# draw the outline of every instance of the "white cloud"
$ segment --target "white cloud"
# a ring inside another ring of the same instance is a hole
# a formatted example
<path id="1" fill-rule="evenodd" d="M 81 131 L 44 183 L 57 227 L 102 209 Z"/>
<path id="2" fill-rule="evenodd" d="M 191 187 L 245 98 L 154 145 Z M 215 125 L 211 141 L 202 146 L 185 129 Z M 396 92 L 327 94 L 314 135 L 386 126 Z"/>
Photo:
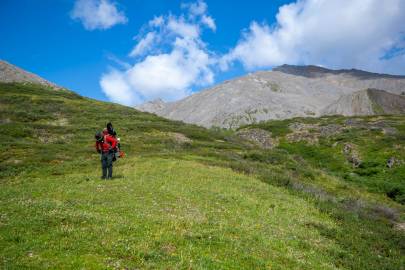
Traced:
<path id="1" fill-rule="evenodd" d="M 149 21 L 149 26 L 152 27 L 159 27 L 163 25 L 164 21 L 164 20 L 163 16 L 159 16 L 157 17 L 153 17 L 155 18 Z"/>
<path id="2" fill-rule="evenodd" d="M 383 58 L 390 49 L 395 46 L 404 48 L 403 40 L 405 32 L 405 0 L 387 0 L 383 1 L 375 0 L 305 0 L 283 6 L 279 9 L 276 25 L 270 26 L 264 23 L 252 22 L 250 26 L 236 46 L 226 55 L 221 59 L 222 69 L 234 61 L 239 61 L 248 69 L 270 67 L 286 63 L 295 64 L 317 64 L 335 68 L 351 67 L 360 68 L 381 72 L 386 70 L 387 62 L 395 66 L 396 73 L 405 70 L 405 63 L 397 60 L 404 57 L 399 55 L 388 60 Z"/>
<path id="3" fill-rule="evenodd" d="M 123 12 L 118 10 L 115 3 L 111 2 L 108 0 L 76 0 L 73 9 L 70 14 L 71 18 L 82 22 L 86 30 L 104 29 L 108 29 L 117 24 L 125 24 L 128 20 Z"/>
<path id="4" fill-rule="evenodd" d="M 149 56 L 142 62 L 134 66 L 128 72 L 128 79 L 131 86 L 144 97 L 148 99 L 162 98 L 167 99 L 176 99 L 184 97 L 188 92 L 188 87 L 190 83 L 190 74 L 187 73 L 182 66 L 182 54 L 176 51 L 169 54 L 162 54 L 154 56 Z M 165 85 L 161 85 L 163 81 Z"/>
<path id="5" fill-rule="evenodd" d="M 113 62 L 122 68 L 127 69 L 128 69 L 132 66 L 130 64 L 120 59 L 113 54 L 107 54 L 108 61 L 109 60 Z"/>
<path id="6" fill-rule="evenodd" d="M 201 19 L 202 23 L 209 27 L 212 31 L 216 31 L 216 25 L 214 19 L 212 17 L 205 15 L 203 15 Z"/>
<path id="7" fill-rule="evenodd" d="M 122 71 L 113 70 L 103 75 L 100 82 L 102 89 L 111 100 L 121 103 L 135 105 L 145 101 L 160 98 L 169 101 L 180 99 L 190 94 L 193 86 L 200 85 L 208 85 L 214 83 L 214 73 L 211 69 L 215 63 L 214 55 L 207 50 L 206 46 L 201 38 L 202 28 L 208 24 L 202 21 L 203 16 L 209 16 L 201 13 L 203 9 L 206 13 L 206 6 L 205 2 L 199 2 L 198 7 L 191 5 L 187 8 L 187 13 L 179 16 L 170 15 L 155 17 L 142 29 L 144 33 L 138 35 L 138 42 L 129 55 L 135 59 L 135 63 Z"/>
<path id="8" fill-rule="evenodd" d="M 192 23 L 185 22 L 184 18 L 182 17 L 178 18 L 171 16 L 170 16 L 168 20 L 167 26 L 168 30 L 173 32 L 174 33 L 186 38 L 198 38 L 200 33 L 199 32 L 199 25 Z"/>
<path id="9" fill-rule="evenodd" d="M 240 60 L 247 69 L 252 69 L 258 67 L 263 67 L 283 64 L 287 62 L 288 58 L 292 56 L 284 53 L 280 47 L 275 37 L 272 35 L 270 27 L 266 25 L 260 25 L 254 21 L 250 26 L 249 31 L 245 33 L 243 38 L 235 48 L 228 54 L 223 57 L 221 62 L 223 69 L 226 69 L 229 62 L 236 60 Z"/>
<path id="10" fill-rule="evenodd" d="M 206 3 L 203 1 L 200 0 L 194 3 L 185 3 L 180 6 L 184 9 L 188 9 L 189 13 L 188 15 L 192 17 L 203 15 L 206 13 L 208 7 Z"/>
<path id="11" fill-rule="evenodd" d="M 126 80 L 125 74 L 121 73 L 122 72 L 116 70 L 112 70 L 112 71 L 108 73 L 103 75 L 100 81 L 100 84 L 104 92 L 111 101 L 125 105 L 129 106 L 140 102 L 140 98 L 131 90 Z"/>
<path id="12" fill-rule="evenodd" d="M 149 50 L 150 50 L 156 38 L 156 33 L 154 32 L 149 32 L 145 37 L 141 39 L 133 49 L 129 55 L 132 57 L 138 56 L 143 54 Z"/>

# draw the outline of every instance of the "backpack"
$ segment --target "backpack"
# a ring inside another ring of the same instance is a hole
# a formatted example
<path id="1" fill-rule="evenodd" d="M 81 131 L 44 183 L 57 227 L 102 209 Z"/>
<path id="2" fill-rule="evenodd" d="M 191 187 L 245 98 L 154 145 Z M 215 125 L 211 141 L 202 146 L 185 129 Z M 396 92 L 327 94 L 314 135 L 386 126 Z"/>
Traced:
<path id="1" fill-rule="evenodd" d="M 102 132 L 96 132 L 95 137 L 96 141 L 101 142 L 105 141 L 104 140 L 104 136 Z"/>

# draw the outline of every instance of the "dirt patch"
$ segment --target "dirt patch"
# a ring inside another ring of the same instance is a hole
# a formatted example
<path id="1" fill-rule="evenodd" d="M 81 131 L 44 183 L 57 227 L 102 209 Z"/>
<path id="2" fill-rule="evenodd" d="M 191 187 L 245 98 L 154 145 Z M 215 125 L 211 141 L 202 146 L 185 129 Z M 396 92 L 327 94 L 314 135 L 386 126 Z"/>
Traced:
<path id="1" fill-rule="evenodd" d="M 35 132 L 34 136 L 42 143 L 46 144 L 57 143 L 69 143 L 73 140 L 71 139 L 75 136 L 72 134 L 64 134 L 60 135 L 54 134 L 49 133 L 46 129 L 37 129 Z"/>
<path id="2" fill-rule="evenodd" d="M 65 115 L 59 112 L 54 112 L 56 113 L 53 113 L 54 118 L 56 118 L 56 119 L 52 121 L 48 121 L 46 124 L 53 126 L 65 126 L 69 125 L 69 120 L 65 117 L 63 116 Z"/>
<path id="3" fill-rule="evenodd" d="M 23 160 L 13 159 L 8 159 L 6 162 L 6 163 L 11 164 L 20 164 L 24 161 Z"/>
<path id="4" fill-rule="evenodd" d="M 0 124 L 7 124 L 13 122 L 8 118 L 4 118 L 6 119 L 0 119 Z"/>
<path id="5" fill-rule="evenodd" d="M 191 144 L 192 142 L 192 140 L 183 134 L 181 133 L 172 132 L 168 132 L 167 135 L 177 143 L 180 144 Z"/>
<path id="6" fill-rule="evenodd" d="M 405 233 L 405 222 L 401 222 L 403 223 L 395 223 L 394 225 L 394 229 L 399 230 L 397 231 L 401 231 Z"/>
<path id="7" fill-rule="evenodd" d="M 56 126 L 65 126 L 69 125 L 69 122 L 67 118 L 59 118 L 59 119 L 52 121 L 48 122 L 49 125 Z"/>
<path id="8" fill-rule="evenodd" d="M 166 243 L 168 244 L 164 244 L 161 248 L 161 249 L 165 254 L 170 255 L 174 253 L 175 253 L 176 249 L 176 246 L 170 243 Z"/>

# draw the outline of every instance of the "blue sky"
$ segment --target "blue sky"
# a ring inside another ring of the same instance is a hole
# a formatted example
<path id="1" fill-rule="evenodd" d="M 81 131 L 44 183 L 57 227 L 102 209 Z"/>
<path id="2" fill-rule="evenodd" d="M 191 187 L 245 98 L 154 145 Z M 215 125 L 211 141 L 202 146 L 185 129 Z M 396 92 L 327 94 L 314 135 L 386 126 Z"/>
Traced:
<path id="1" fill-rule="evenodd" d="M 336 0 L 320 1 L 312 0 L 294 1 L 276 0 L 224 1 L 115 0 L 1 0 L 0 5 L 0 58 L 86 96 L 131 105 L 157 98 L 175 100 L 224 80 L 260 69 L 268 69 L 284 63 L 295 64 L 315 64 L 333 68 L 358 68 L 371 71 L 405 75 L 405 1 L 399 0 Z M 146 45 L 138 48 L 137 53 L 130 53 L 142 42 Z M 148 33 L 153 42 L 146 42 Z"/>

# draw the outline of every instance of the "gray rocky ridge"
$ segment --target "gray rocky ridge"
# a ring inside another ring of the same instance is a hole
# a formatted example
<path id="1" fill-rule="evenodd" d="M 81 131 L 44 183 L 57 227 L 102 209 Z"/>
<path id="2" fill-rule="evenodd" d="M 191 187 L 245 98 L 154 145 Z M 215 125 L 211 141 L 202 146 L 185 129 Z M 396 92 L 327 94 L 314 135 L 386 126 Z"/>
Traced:
<path id="1" fill-rule="evenodd" d="M 382 90 L 372 89 L 368 89 L 359 91 L 350 94 L 341 96 L 337 101 L 321 111 L 321 115 L 342 115 L 346 116 L 359 115 L 387 114 L 405 114 L 405 95 L 397 95 Z"/>
<path id="2" fill-rule="evenodd" d="M 10 83 L 14 82 L 23 83 L 35 83 L 48 86 L 56 89 L 60 89 L 61 87 L 38 76 L 32 73 L 28 72 L 9 63 L 5 61 L 0 60 L 0 82 Z"/>
<path id="3" fill-rule="evenodd" d="M 160 100 L 145 103 L 136 107 L 138 110 L 150 112 L 167 118 L 196 124 L 208 127 L 215 126 L 229 128 L 235 128 L 241 125 L 272 119 L 284 119 L 296 117 L 315 117 L 327 114 L 362 115 L 385 113 L 404 113 L 403 102 L 394 102 L 399 95 L 402 99 L 405 92 L 405 76 L 379 74 L 356 70 L 332 70 L 315 66 L 296 66 L 284 65 L 269 71 L 261 71 L 238 78 L 224 82 L 211 88 L 199 92 L 178 101 L 166 103 Z M 376 106 L 375 101 L 380 102 L 384 106 Z M 366 89 L 378 89 L 382 91 Z"/>

